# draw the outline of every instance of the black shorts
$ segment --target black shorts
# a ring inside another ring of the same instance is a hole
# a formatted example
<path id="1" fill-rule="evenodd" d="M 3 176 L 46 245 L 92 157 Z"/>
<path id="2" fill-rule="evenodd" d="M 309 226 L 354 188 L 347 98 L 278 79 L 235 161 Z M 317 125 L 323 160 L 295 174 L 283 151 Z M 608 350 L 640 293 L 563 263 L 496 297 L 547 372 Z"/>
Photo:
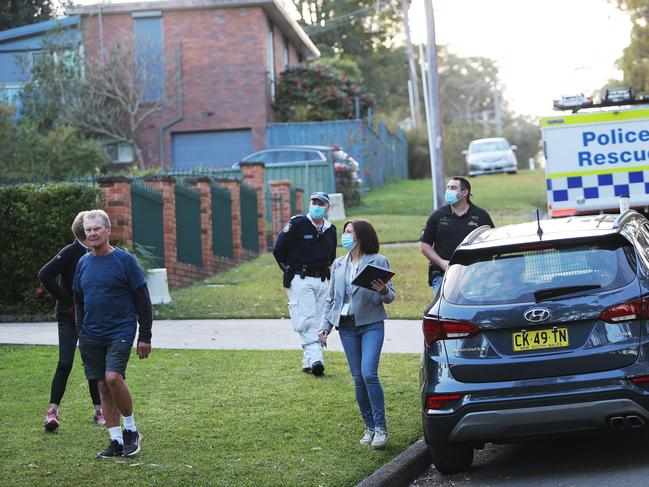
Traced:
<path id="1" fill-rule="evenodd" d="M 132 348 L 132 343 L 128 341 L 120 339 L 105 339 L 82 334 L 79 338 L 79 348 L 83 363 L 86 376 L 88 380 L 104 379 L 106 372 L 119 372 L 125 379 L 125 372 Z"/>

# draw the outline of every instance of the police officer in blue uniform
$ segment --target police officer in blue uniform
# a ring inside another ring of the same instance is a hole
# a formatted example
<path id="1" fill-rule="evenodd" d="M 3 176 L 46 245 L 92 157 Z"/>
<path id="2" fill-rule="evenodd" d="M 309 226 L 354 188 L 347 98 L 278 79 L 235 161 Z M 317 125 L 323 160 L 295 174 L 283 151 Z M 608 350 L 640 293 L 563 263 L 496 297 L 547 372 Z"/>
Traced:
<path id="1" fill-rule="evenodd" d="M 321 191 L 311 194 L 308 214 L 293 216 L 278 235 L 274 248 L 273 254 L 284 274 L 283 285 L 287 288 L 289 312 L 294 330 L 300 335 L 303 351 L 302 367 L 304 372 L 319 376 L 324 373 L 324 361 L 321 344 L 317 335 L 327 294 L 330 276 L 330 267 L 336 256 L 337 235 L 335 226 L 325 218 L 330 206 L 329 196 Z"/>

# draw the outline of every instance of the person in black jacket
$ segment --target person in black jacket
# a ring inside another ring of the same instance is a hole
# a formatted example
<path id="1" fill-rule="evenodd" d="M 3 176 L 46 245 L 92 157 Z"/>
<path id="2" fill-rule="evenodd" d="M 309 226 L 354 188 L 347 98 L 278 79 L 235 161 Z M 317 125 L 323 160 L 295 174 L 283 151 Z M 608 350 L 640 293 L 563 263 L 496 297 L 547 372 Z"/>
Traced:
<path id="1" fill-rule="evenodd" d="M 302 368 L 305 373 L 321 376 L 324 372 L 324 360 L 321 344 L 317 334 L 327 294 L 330 276 L 330 267 L 336 256 L 337 237 L 336 227 L 325 218 L 330 205 L 329 196 L 321 191 L 311 194 L 308 214 L 293 216 L 277 237 L 273 252 L 275 258 L 283 273 L 283 286 L 287 288 L 289 312 L 294 330 L 299 334 L 303 349 Z"/>
<path id="2" fill-rule="evenodd" d="M 83 217 L 86 212 L 81 212 L 75 217 L 71 228 L 75 238 L 74 242 L 66 246 L 49 262 L 39 271 L 38 278 L 53 297 L 57 298 L 56 307 L 56 316 L 58 323 L 59 349 L 59 358 L 51 386 L 50 404 L 45 419 L 44 425 L 46 430 L 53 431 L 59 427 L 58 408 L 65 391 L 68 378 L 72 369 L 78 337 L 76 329 L 72 289 L 73 278 L 79 259 L 88 252 L 88 248 L 84 245 L 85 235 L 83 227 Z M 97 424 L 104 425 L 105 421 L 102 410 L 97 380 L 88 380 L 90 393 L 94 409 L 94 420 Z"/>

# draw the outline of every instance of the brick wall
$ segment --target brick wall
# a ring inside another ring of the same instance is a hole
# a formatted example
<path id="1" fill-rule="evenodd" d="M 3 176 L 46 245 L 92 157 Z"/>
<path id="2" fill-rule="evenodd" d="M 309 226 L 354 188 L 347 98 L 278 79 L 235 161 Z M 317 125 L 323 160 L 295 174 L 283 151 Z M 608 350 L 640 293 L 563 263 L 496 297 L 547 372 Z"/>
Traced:
<path id="1" fill-rule="evenodd" d="M 257 150 L 266 146 L 266 123 L 274 120 L 274 112 L 270 104 L 267 73 L 266 46 L 269 21 L 261 6 L 242 8 L 216 8 L 196 10 L 175 10 L 163 11 L 162 19 L 164 50 L 164 62 L 167 76 L 166 91 L 168 103 L 165 109 L 149 117 L 144 123 L 137 139 L 147 168 L 161 165 L 160 137 L 164 143 L 162 161 L 166 170 L 171 168 L 171 143 L 172 133 L 237 129 L 251 129 L 253 150 Z M 116 42 L 131 43 L 133 36 L 133 20 L 130 13 L 103 13 L 101 30 L 97 15 L 85 15 L 81 18 L 86 56 L 98 56 L 100 43 L 99 33 L 103 30 L 103 44 L 107 50 Z M 275 27 L 275 60 L 277 79 L 281 70 L 284 36 L 279 29 Z M 182 74 L 182 119 L 162 130 L 181 116 L 177 103 L 176 80 Z M 291 46 L 289 58 L 295 65 L 297 58 L 295 47 Z"/>
<path id="2" fill-rule="evenodd" d="M 265 165 L 262 163 L 241 163 L 243 178 L 243 182 L 256 190 L 257 200 L 258 226 L 258 232 L 259 252 L 262 253 L 267 250 L 266 233 L 265 227 L 267 222 L 265 218 L 266 212 L 265 187 L 264 183 L 265 173 Z"/>
<path id="3" fill-rule="evenodd" d="M 111 233 L 110 242 L 116 244 L 121 244 L 129 248 L 133 248 L 132 215 L 131 188 L 131 179 L 127 177 L 106 177 L 98 179 L 98 183 L 101 193 L 101 205 L 108 215 L 111 221 Z"/>
<path id="4" fill-rule="evenodd" d="M 273 202 L 272 213 L 272 229 L 274 235 L 278 234 L 291 217 L 291 207 L 290 200 L 291 180 L 274 180 L 269 182 Z"/>
<path id="5" fill-rule="evenodd" d="M 191 283 L 209 276 L 211 273 L 209 268 L 205 266 L 197 266 L 177 261 L 175 189 L 176 180 L 172 177 L 168 176 L 153 176 L 155 177 L 146 178 L 146 182 L 152 186 L 158 188 L 162 191 L 163 205 L 163 236 L 165 260 L 165 266 L 167 269 L 168 280 L 171 287 L 177 287 Z"/>

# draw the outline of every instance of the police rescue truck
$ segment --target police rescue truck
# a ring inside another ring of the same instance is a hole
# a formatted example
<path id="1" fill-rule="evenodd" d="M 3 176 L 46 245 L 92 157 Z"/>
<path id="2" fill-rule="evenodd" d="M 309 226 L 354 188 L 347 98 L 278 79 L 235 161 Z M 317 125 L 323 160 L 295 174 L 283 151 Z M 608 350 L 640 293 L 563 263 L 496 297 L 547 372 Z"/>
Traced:
<path id="1" fill-rule="evenodd" d="M 541 118 L 540 122 L 546 166 L 546 178 L 548 213 L 552 217 L 613 211 L 618 211 L 620 197 L 630 197 L 630 207 L 645 211 L 649 205 L 649 102 L 644 100 L 628 100 L 625 107 L 612 108 L 615 103 L 605 101 L 596 105 L 588 103 L 589 112 L 578 113 L 580 106 L 560 107 L 561 111 L 571 109 L 572 113 Z M 591 107 L 606 107 L 594 112 Z"/>

